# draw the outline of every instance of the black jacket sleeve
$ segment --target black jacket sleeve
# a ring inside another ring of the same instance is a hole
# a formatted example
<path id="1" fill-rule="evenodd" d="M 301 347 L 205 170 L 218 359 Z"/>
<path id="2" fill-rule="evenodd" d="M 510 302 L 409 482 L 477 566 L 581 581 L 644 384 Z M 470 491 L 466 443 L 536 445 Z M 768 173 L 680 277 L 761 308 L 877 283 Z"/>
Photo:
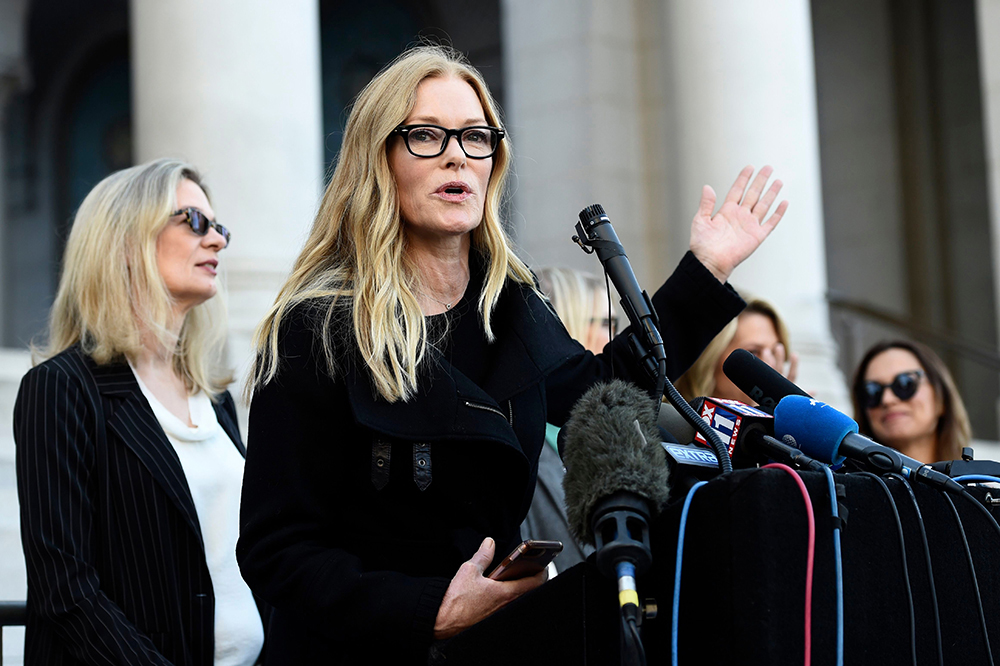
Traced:
<path id="1" fill-rule="evenodd" d="M 342 372 L 336 381 L 329 378 L 318 352 L 319 346 L 308 322 L 291 312 L 279 338 L 278 353 L 281 364 L 276 378 L 255 390 L 251 405 L 241 513 L 241 534 L 236 553 L 247 584 L 279 611 L 289 611 L 313 621 L 314 629 L 343 644 L 385 645 L 387 640 L 407 642 L 403 650 L 424 653 L 431 642 L 436 616 L 450 579 L 412 577 L 396 571 L 368 570 L 352 548 L 344 522 L 348 513 L 364 511 L 352 490 L 357 482 L 339 475 L 345 466 L 338 463 L 351 447 L 370 447 L 354 424 Z"/>
<path id="2" fill-rule="evenodd" d="M 685 372 L 719 331 L 745 307 L 745 303 L 730 285 L 719 282 L 689 250 L 673 273 L 651 298 L 658 317 L 667 359 L 667 375 L 672 381 Z M 630 329 L 626 327 L 596 356 L 580 347 L 580 351 L 548 376 L 546 383 L 549 422 L 558 425 L 564 424 L 572 407 L 585 389 L 596 382 L 616 377 L 632 381 L 642 386 L 652 386 L 652 381 L 637 365 L 628 346 L 627 336 Z"/>
<path id="3" fill-rule="evenodd" d="M 99 399 L 86 391 L 80 378 L 47 363 L 31 370 L 22 380 L 14 411 L 17 483 L 20 504 L 21 530 L 28 579 L 30 612 L 52 626 L 67 648 L 82 663 L 153 665 L 168 666 L 169 662 L 102 591 L 99 577 L 94 565 L 93 521 L 96 511 L 97 479 L 92 476 L 101 417 L 94 411 Z"/>

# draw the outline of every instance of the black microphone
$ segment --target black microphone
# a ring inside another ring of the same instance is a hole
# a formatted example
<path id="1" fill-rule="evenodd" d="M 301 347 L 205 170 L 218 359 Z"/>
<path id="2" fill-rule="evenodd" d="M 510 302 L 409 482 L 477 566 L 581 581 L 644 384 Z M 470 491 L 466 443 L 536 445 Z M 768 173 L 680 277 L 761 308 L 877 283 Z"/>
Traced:
<path id="1" fill-rule="evenodd" d="M 723 364 L 724 373 L 733 383 L 765 411 L 772 413 L 780 400 L 789 395 L 796 395 L 810 397 L 807 393 L 766 363 L 744 349 L 735 349 Z"/>
<path id="2" fill-rule="evenodd" d="M 615 380 L 591 387 L 575 405 L 563 430 L 567 431 L 563 459 L 566 469 L 563 484 L 570 531 L 582 542 L 595 545 L 597 566 L 606 576 L 618 578 L 620 603 L 624 613 L 638 614 L 638 599 L 634 579 L 652 564 L 648 523 L 669 497 L 668 472 L 664 451 L 659 444 L 655 410 L 646 393 L 633 384 Z"/>
<path id="3" fill-rule="evenodd" d="M 599 204 L 594 204 L 579 212 L 580 221 L 576 225 L 577 235 L 572 239 L 587 251 L 596 253 L 611 281 L 622 298 L 621 305 L 631 325 L 641 333 L 644 346 L 636 349 L 637 357 L 654 378 L 659 374 L 659 362 L 667 360 L 658 327 L 658 320 L 648 295 L 639 285 L 623 247 L 603 207 Z M 633 339 L 633 344 L 639 342 Z"/>

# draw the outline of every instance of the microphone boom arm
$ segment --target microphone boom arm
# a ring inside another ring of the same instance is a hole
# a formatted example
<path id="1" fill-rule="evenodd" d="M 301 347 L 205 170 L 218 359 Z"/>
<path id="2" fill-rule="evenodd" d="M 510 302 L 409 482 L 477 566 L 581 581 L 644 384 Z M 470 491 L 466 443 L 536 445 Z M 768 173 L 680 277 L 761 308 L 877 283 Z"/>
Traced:
<path id="1" fill-rule="evenodd" d="M 658 411 L 665 390 L 668 399 L 689 424 L 704 436 L 715 452 L 722 472 L 733 471 L 728 449 L 719 436 L 691 407 L 666 377 L 666 356 L 658 319 L 649 296 L 639 285 L 620 241 L 603 207 L 599 204 L 593 204 L 580 212 L 576 227 L 577 235 L 571 238 L 588 254 L 596 253 L 606 272 L 621 297 L 620 303 L 631 325 L 628 337 L 629 345 L 637 361 L 656 383 L 651 395 Z"/>

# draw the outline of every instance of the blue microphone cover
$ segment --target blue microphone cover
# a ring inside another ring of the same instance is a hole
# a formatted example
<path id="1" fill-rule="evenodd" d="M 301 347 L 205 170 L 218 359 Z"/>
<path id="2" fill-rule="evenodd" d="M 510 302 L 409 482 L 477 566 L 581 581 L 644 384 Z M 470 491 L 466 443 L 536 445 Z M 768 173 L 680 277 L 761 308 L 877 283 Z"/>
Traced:
<path id="1" fill-rule="evenodd" d="M 836 465 L 844 462 L 845 457 L 838 454 L 838 448 L 845 437 L 849 434 L 858 432 L 858 425 L 853 419 L 820 401 L 807 397 L 796 395 L 789 395 L 780 400 L 774 411 L 774 428 L 776 437 L 780 439 L 790 434 L 794 439 L 798 448 L 808 456 L 818 460 Z"/>

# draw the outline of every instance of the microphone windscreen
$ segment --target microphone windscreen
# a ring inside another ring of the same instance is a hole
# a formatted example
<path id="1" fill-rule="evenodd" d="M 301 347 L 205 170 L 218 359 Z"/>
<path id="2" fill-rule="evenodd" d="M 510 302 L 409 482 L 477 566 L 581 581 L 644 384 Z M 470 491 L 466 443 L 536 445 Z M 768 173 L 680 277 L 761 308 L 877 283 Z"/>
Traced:
<path id="1" fill-rule="evenodd" d="M 734 384 L 763 409 L 770 413 L 782 398 L 791 395 L 808 396 L 808 394 L 769 365 L 744 349 L 735 349 L 723 364 L 723 372 Z"/>
<path id="2" fill-rule="evenodd" d="M 858 424 L 851 418 L 826 404 L 812 398 L 795 395 L 791 395 L 782 399 L 775 409 L 774 427 L 776 436 L 780 439 L 788 435 L 792 436 L 798 448 L 808 456 L 826 463 L 837 464 L 844 462 L 845 457 L 838 454 L 839 445 L 849 433 L 858 433 Z"/>
<path id="3" fill-rule="evenodd" d="M 614 380 L 609 383 L 595 385 L 585 393 L 575 405 L 564 428 L 567 432 L 563 457 L 566 470 L 563 482 L 570 531 L 583 543 L 594 544 L 594 536 L 591 526 L 591 515 L 597 503 L 617 492 L 626 491 L 642 496 L 649 504 L 652 515 L 669 499 L 668 470 L 664 449 L 660 446 L 654 406 L 647 392 L 630 383 Z"/>

